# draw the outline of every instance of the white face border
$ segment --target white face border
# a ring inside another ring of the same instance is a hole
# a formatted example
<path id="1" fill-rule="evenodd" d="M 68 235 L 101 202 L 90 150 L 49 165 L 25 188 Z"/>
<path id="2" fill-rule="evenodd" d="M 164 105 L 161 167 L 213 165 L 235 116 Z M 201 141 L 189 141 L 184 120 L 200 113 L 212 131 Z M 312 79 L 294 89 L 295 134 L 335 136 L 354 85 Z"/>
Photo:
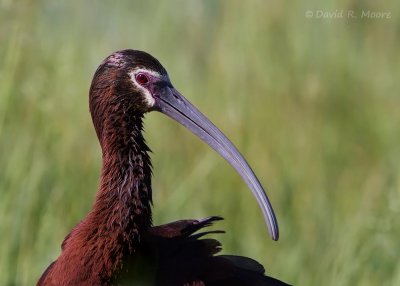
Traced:
<path id="1" fill-rule="evenodd" d="M 140 84 L 136 81 L 136 75 L 140 73 L 147 74 L 157 78 L 161 78 L 161 75 L 157 72 L 143 68 L 136 68 L 131 71 L 128 74 L 131 80 L 133 85 L 144 94 L 145 98 L 145 100 L 149 108 L 154 106 L 155 102 L 154 98 L 148 89 Z"/>

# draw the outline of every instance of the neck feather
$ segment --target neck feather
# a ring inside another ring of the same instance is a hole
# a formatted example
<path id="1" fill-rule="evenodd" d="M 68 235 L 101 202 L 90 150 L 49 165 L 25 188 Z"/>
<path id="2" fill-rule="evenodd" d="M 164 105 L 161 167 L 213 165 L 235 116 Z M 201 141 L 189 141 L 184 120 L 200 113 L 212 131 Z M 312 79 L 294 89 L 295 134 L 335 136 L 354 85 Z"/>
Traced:
<path id="1" fill-rule="evenodd" d="M 142 122 L 142 114 L 136 115 L 133 113 L 129 112 L 122 115 L 120 123 L 108 122 L 105 124 L 101 141 L 103 160 L 100 186 L 92 213 L 94 213 L 96 218 L 104 220 L 103 223 L 107 223 L 108 227 L 113 230 L 118 229 L 127 233 L 131 239 L 140 234 L 141 229 L 151 226 L 151 205 L 152 201 L 151 178 L 151 163 L 149 155 L 150 151 L 146 144 L 142 134 L 143 123 Z"/>

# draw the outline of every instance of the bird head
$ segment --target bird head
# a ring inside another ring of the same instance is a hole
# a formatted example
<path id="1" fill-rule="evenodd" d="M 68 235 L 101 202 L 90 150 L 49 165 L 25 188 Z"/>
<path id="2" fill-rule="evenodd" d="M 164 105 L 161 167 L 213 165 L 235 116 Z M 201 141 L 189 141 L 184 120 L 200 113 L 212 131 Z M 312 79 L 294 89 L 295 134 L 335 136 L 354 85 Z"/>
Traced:
<path id="1" fill-rule="evenodd" d="M 114 53 L 105 59 L 97 70 L 93 79 L 90 91 L 90 107 L 97 134 L 100 140 L 102 136 L 102 125 L 106 119 L 111 120 L 115 113 L 134 114 L 141 117 L 146 112 L 158 111 L 177 121 L 210 146 L 229 162 L 241 176 L 248 186 L 257 200 L 263 213 L 270 233 L 273 240 L 278 240 L 279 234 L 277 221 L 274 212 L 262 186 L 247 162 L 227 137 L 193 105 L 174 88 L 165 69 L 156 58 L 145 52 L 134 50 L 122 50 Z"/>

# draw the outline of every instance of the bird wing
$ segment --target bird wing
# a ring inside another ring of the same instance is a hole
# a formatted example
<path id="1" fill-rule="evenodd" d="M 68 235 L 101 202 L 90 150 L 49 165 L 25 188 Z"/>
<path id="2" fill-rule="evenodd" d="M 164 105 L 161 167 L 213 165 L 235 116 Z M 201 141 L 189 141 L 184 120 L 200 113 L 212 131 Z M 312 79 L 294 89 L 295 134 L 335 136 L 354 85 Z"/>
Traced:
<path id="1" fill-rule="evenodd" d="M 273 278 L 266 276 L 264 267 L 256 261 L 248 257 L 229 255 L 216 255 L 221 249 L 221 245 L 219 241 L 211 238 L 204 238 L 206 234 L 224 233 L 219 230 L 203 231 L 204 228 L 223 218 L 214 216 L 197 220 L 183 220 L 159 226 L 152 227 L 147 233 L 144 240 L 146 247 L 156 259 L 156 285 L 169 286 L 221 286 L 225 285 L 234 286 L 282 286 L 288 284 Z"/>

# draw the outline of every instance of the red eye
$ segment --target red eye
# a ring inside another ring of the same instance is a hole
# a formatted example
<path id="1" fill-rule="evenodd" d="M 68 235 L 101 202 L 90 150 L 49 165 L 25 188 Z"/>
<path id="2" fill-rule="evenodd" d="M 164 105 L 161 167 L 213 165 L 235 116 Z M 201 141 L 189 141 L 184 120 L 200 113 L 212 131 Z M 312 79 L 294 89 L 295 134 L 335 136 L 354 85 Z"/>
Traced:
<path id="1" fill-rule="evenodd" d="M 135 75 L 135 78 L 137 82 L 141 85 L 146 85 L 149 81 L 148 77 L 145 74 L 141 73 L 137 73 L 139 74 Z"/>

